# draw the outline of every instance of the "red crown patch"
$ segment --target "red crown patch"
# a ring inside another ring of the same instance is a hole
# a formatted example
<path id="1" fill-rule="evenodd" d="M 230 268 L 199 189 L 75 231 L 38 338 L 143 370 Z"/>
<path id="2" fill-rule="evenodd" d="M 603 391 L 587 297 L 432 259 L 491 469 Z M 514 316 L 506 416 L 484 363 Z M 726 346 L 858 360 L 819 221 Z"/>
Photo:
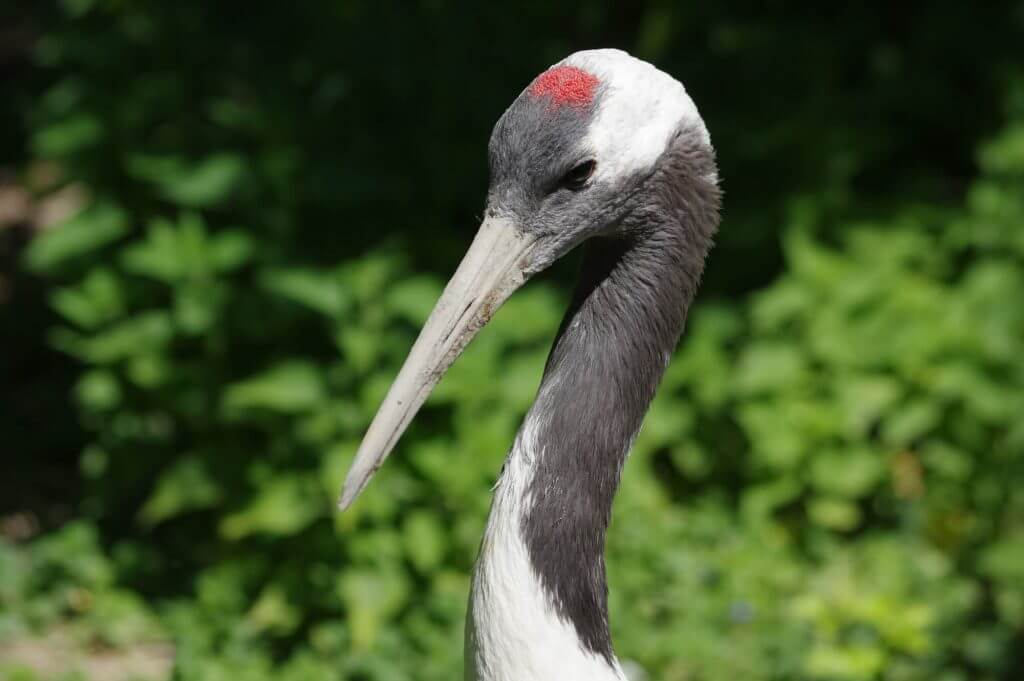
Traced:
<path id="1" fill-rule="evenodd" d="M 579 68 L 572 66 L 557 66 L 546 71 L 537 77 L 529 87 L 528 92 L 534 98 L 550 97 L 550 106 L 555 108 L 563 106 L 585 107 L 593 101 L 596 88 L 599 82 L 597 77 Z"/>

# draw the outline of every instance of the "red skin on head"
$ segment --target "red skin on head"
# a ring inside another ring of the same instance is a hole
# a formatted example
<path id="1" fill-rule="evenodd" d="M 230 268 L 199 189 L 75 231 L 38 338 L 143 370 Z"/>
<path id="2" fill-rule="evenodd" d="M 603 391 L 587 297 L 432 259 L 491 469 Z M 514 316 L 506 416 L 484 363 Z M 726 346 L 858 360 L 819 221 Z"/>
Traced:
<path id="1" fill-rule="evenodd" d="M 528 88 L 528 92 L 533 98 L 550 97 L 550 108 L 557 108 L 562 106 L 585 107 L 593 101 L 596 88 L 599 82 L 597 77 L 581 69 L 571 66 L 559 66 L 546 71 L 536 78 Z"/>

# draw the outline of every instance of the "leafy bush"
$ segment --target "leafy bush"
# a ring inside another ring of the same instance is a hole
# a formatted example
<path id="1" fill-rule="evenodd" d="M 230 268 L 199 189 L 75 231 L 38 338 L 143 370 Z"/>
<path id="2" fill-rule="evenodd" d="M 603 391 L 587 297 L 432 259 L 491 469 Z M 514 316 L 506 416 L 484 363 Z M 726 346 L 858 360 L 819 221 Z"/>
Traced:
<path id="1" fill-rule="evenodd" d="M 459 676 L 468 578 L 486 517 L 491 483 L 534 392 L 565 301 L 562 287 L 539 281 L 509 301 L 452 370 L 365 497 L 344 516 L 334 512 L 335 495 L 361 436 L 440 287 L 464 237 L 441 222 L 471 222 L 462 193 L 480 195 L 482 163 L 462 160 L 481 150 L 487 132 L 479 116 L 424 111 L 422 135 L 401 133 L 408 111 L 381 110 L 380 97 L 403 103 L 402 84 L 380 76 L 412 62 L 404 52 L 371 68 L 354 65 L 370 49 L 352 17 L 372 10 L 335 4 L 274 23 L 201 3 L 143 4 L 64 2 L 66 18 L 39 41 L 36 58 L 54 77 L 31 119 L 33 156 L 58 161 L 66 183 L 86 185 L 90 199 L 80 212 L 32 240 L 23 263 L 46 281 L 59 322 L 47 340 L 82 367 L 72 395 L 90 442 L 79 460 L 85 487 L 78 520 L 23 547 L 0 543 L 0 642 L 69 622 L 83 645 L 117 647 L 167 637 L 175 643 L 177 679 L 443 679 Z M 761 204 L 785 216 L 779 269 L 761 253 L 742 261 L 745 241 L 774 240 L 749 192 L 728 215 L 708 286 L 627 466 L 609 540 L 612 620 L 618 652 L 656 680 L 822 679 L 907 681 L 1016 678 L 1024 663 L 1024 503 L 1015 488 L 1024 475 L 1024 352 L 1024 195 L 1024 113 L 1011 90 L 1008 126 L 980 150 L 980 172 L 962 205 L 924 203 L 878 190 L 859 207 L 848 196 L 865 183 L 854 172 L 882 165 L 908 143 L 889 133 L 871 150 L 840 123 L 821 131 L 816 104 L 795 105 L 791 121 L 722 145 L 723 164 L 739 163 L 738 195 L 753 175 L 742 167 L 768 139 L 804 139 L 796 190 Z M 767 49 L 721 15 L 716 41 L 752 59 Z M 743 296 L 723 280 L 727 257 L 749 265 Z M 810 160 L 827 141 L 834 167 L 827 178 L 812 178 Z M 889 177 L 904 189 L 942 174 L 905 168 Z M 902 83 L 883 73 L 883 102 L 900 112 Z M 498 112 L 509 91 L 483 82 L 480 96 Z M 421 97 L 453 85 L 441 77 L 408 84 Z M 351 45 L 315 29 L 320 20 L 346 29 Z M 658 32 L 644 24 L 637 43 L 657 54 Z M 451 177 L 441 181 L 427 161 L 451 158 Z M 393 214 L 397 239 L 373 231 Z M 537 61 L 520 57 L 525 82 Z M 542 53 L 566 51 L 553 38 Z M 442 67 L 460 53 L 439 51 Z M 843 90 L 826 74 L 821 87 Z"/>

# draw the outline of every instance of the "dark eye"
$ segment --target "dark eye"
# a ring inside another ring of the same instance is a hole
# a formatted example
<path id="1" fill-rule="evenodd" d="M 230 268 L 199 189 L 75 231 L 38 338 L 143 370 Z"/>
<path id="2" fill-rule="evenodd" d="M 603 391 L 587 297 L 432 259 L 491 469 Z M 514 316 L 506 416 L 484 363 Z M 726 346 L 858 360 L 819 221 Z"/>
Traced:
<path id="1" fill-rule="evenodd" d="M 596 161 L 592 160 L 588 160 L 577 165 L 564 175 L 560 182 L 561 186 L 575 191 L 583 188 L 591 177 L 596 169 Z"/>

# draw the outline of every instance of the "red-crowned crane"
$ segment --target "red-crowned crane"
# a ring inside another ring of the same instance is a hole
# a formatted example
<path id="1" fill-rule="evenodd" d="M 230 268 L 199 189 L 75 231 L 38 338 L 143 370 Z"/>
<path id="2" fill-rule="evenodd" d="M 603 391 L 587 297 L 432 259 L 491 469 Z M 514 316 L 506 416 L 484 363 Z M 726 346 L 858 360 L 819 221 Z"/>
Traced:
<path id="1" fill-rule="evenodd" d="M 466 631 L 466 678 L 478 681 L 621 681 L 626 678 L 613 652 L 608 619 L 604 545 L 612 505 L 626 457 L 682 331 L 719 219 L 720 193 L 714 152 L 705 126 L 682 83 L 620 50 L 578 51 L 536 77 L 498 120 L 488 145 L 490 180 L 484 219 L 473 242 L 426 323 L 365 436 L 344 485 L 339 506 L 348 507 L 378 469 L 438 381 L 477 332 L 520 285 L 578 245 L 585 244 L 579 282 L 547 362 L 537 396 L 516 437 L 500 475 L 474 575 Z"/>

